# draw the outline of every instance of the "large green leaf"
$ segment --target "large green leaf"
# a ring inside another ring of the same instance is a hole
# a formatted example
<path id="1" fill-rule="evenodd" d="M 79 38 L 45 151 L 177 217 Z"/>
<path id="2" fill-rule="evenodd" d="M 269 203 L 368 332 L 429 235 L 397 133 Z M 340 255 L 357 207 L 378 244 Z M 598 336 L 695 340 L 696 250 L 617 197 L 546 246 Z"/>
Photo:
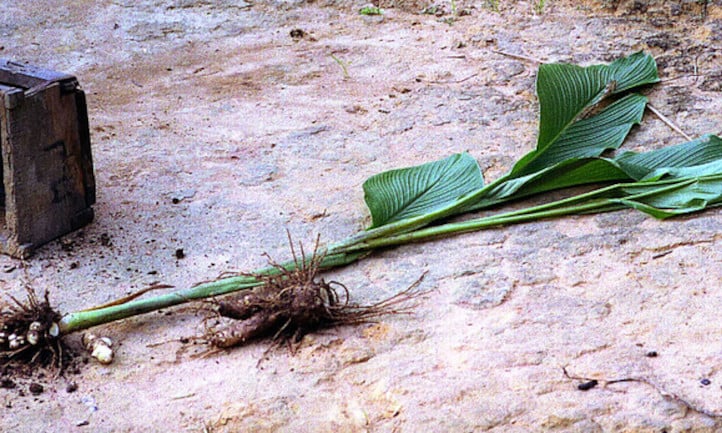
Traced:
<path id="1" fill-rule="evenodd" d="M 580 167 L 584 169 L 596 165 L 595 173 L 599 177 L 609 176 L 610 180 L 617 175 L 619 180 L 630 179 L 638 181 L 618 184 L 587 193 L 562 203 L 567 208 L 582 207 L 596 203 L 604 203 L 594 209 L 595 212 L 617 209 L 621 207 L 631 207 L 647 213 L 657 218 L 664 218 L 694 212 L 722 204 L 722 139 L 714 135 L 706 135 L 697 139 L 677 145 L 640 153 L 626 152 L 612 159 L 602 158 L 580 161 Z"/>
<path id="2" fill-rule="evenodd" d="M 540 106 L 540 126 L 536 149 L 520 159 L 510 173 L 511 177 L 520 177 L 573 157 L 600 156 L 606 149 L 618 149 L 634 123 L 639 123 L 646 101 L 642 96 L 631 95 L 613 104 L 595 115 L 594 111 L 601 102 L 608 97 L 633 88 L 658 81 L 656 63 L 652 57 L 640 52 L 606 65 L 583 67 L 567 64 L 546 64 L 540 66 L 537 78 L 537 90 Z"/>
<path id="3" fill-rule="evenodd" d="M 598 106 L 603 99 L 632 88 L 658 81 L 656 63 L 651 56 L 641 53 L 637 53 L 607 65 L 594 65 L 586 68 L 567 64 L 541 65 L 537 80 L 537 87 L 540 103 L 540 130 L 537 147 L 519 160 L 508 174 L 494 182 L 491 187 L 470 195 L 464 211 L 485 208 L 503 202 L 551 190 L 590 183 L 625 179 L 626 175 L 616 165 L 589 159 L 602 155 L 605 151 L 619 148 L 627 136 L 633 125 L 641 122 L 647 100 L 643 95 L 629 94 L 604 107 Z"/>
<path id="4" fill-rule="evenodd" d="M 630 176 L 641 180 L 620 189 L 624 196 L 618 198 L 617 203 L 637 209 L 658 218 L 665 218 L 681 214 L 695 212 L 713 206 L 722 204 L 722 139 L 713 135 L 706 135 L 698 139 L 677 145 L 642 153 L 627 152 L 612 160 Z"/>
<path id="5" fill-rule="evenodd" d="M 536 150 L 529 153 L 518 162 L 511 171 L 511 177 L 521 177 L 541 170 L 571 158 L 581 158 L 598 156 L 607 150 L 619 148 L 634 124 L 640 124 L 648 98 L 637 94 L 631 94 L 605 108 L 596 115 L 591 117 L 578 120 L 571 124 L 542 150 Z"/>
<path id="6" fill-rule="evenodd" d="M 634 152 L 625 152 L 614 158 L 571 158 L 559 163 L 526 176 L 505 181 L 488 193 L 484 204 L 493 204 L 491 200 L 496 199 L 499 203 L 509 197 L 518 198 L 547 191 L 585 184 L 607 182 L 633 180 L 653 180 L 672 177 L 681 178 L 698 177 L 722 172 L 722 139 L 713 135 L 706 135 L 697 139 L 677 145 L 640 153 Z"/>
<path id="7" fill-rule="evenodd" d="M 413 167 L 393 170 L 374 175 L 364 183 L 365 200 L 372 216 L 372 228 L 409 218 L 425 215 L 450 206 L 457 202 L 459 197 L 483 187 L 483 178 L 476 160 L 466 153 L 452 155 L 445 159 Z"/>
<path id="8" fill-rule="evenodd" d="M 557 140 L 553 147 L 547 148 L 546 154 L 534 151 L 526 156 L 543 155 L 537 159 L 528 158 L 530 163 L 517 170 L 524 158 L 515 167 L 509 175 L 493 189 L 486 192 L 470 209 L 484 208 L 503 201 L 519 198 L 546 191 L 584 184 L 623 179 L 627 176 L 613 165 L 590 158 L 599 156 L 605 150 L 618 148 L 626 137 L 633 125 L 640 122 L 648 99 L 639 95 L 633 94 L 627 96 L 604 109 L 597 115 L 577 122 L 569 127 Z"/>

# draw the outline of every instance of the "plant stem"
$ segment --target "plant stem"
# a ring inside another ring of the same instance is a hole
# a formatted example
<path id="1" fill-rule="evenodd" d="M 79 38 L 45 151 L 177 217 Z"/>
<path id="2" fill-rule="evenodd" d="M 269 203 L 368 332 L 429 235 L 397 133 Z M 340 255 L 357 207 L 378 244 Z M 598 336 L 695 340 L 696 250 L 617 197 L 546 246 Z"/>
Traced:
<path id="1" fill-rule="evenodd" d="M 348 72 L 347 65 L 347 64 L 333 54 L 330 54 L 330 56 L 341 68 L 343 72 L 344 78 L 348 79 L 350 76 Z"/>
<path id="2" fill-rule="evenodd" d="M 394 246 L 423 241 L 438 237 L 466 233 L 506 225 L 532 221 L 573 214 L 598 213 L 616 210 L 626 207 L 621 201 L 637 200 L 646 197 L 682 188 L 696 182 L 695 178 L 688 179 L 675 179 L 650 182 L 620 183 L 549 203 L 523 209 L 485 217 L 424 228 L 410 232 L 366 240 L 346 247 L 330 247 L 329 251 L 336 253 L 343 252 L 369 251 L 385 247 Z M 618 197 L 626 189 L 644 186 L 644 191 L 622 198 Z"/>
<path id="3" fill-rule="evenodd" d="M 595 211 L 609 211 L 624 207 L 620 205 L 612 207 L 613 202 L 609 199 L 597 199 L 585 204 L 573 206 L 562 206 L 564 200 L 521 210 L 480 218 L 434 226 L 417 230 L 411 232 L 398 234 L 381 238 L 371 239 L 343 248 L 344 252 L 364 251 L 422 241 L 443 236 L 466 233 L 505 225 L 525 222 L 565 215 L 584 213 Z"/>
<path id="4" fill-rule="evenodd" d="M 250 289 L 261 284 L 258 280 L 249 274 L 225 278 L 197 285 L 191 288 L 149 298 L 135 300 L 121 304 L 97 309 L 84 310 L 68 314 L 62 317 L 59 323 L 60 333 L 65 334 L 134 316 L 185 303 L 190 301 L 222 295 L 238 291 Z M 366 253 L 357 253 L 327 253 L 321 264 L 321 269 L 328 269 L 345 265 L 355 261 Z M 279 274 L 277 267 L 269 266 L 255 271 L 250 274 Z M 281 264 L 284 268 L 291 270 L 296 268 L 301 264 L 295 261 L 291 261 Z"/>

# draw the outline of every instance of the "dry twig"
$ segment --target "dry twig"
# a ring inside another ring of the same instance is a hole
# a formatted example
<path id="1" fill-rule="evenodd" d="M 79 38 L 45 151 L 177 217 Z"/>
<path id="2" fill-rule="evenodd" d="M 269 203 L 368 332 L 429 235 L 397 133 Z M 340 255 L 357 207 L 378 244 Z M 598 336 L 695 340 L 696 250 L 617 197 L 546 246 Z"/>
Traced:
<path id="1" fill-rule="evenodd" d="M 686 140 L 691 141 L 692 137 L 687 134 L 683 131 L 673 122 L 665 116 L 657 109 L 655 107 L 648 103 L 646 107 L 664 123 L 673 130 L 685 138 Z"/>

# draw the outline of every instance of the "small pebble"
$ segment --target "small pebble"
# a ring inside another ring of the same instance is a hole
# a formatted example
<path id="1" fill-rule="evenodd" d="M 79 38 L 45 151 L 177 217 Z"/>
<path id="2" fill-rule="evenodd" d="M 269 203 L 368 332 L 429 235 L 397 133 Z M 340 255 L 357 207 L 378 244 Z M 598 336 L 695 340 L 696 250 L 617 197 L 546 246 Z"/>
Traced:
<path id="1" fill-rule="evenodd" d="M 651 358 L 659 356 L 657 355 L 659 354 L 655 351 L 648 351 L 645 356 Z"/>
<path id="2" fill-rule="evenodd" d="M 711 384 L 711 380 L 705 378 L 700 381 L 700 382 L 703 386 L 707 386 Z"/>
<path id="3" fill-rule="evenodd" d="M 34 395 L 38 395 L 44 392 L 44 388 L 41 384 L 33 382 L 29 385 L 29 389 L 30 393 Z"/>
<path id="4" fill-rule="evenodd" d="M 591 389 L 597 386 L 599 381 L 595 380 L 589 380 L 591 381 L 580 383 L 577 387 L 578 389 L 582 391 L 586 391 Z"/>
<path id="5" fill-rule="evenodd" d="M 68 393 L 72 393 L 76 391 L 77 391 L 78 387 L 77 383 L 73 382 L 70 382 L 66 387 L 66 392 Z"/>

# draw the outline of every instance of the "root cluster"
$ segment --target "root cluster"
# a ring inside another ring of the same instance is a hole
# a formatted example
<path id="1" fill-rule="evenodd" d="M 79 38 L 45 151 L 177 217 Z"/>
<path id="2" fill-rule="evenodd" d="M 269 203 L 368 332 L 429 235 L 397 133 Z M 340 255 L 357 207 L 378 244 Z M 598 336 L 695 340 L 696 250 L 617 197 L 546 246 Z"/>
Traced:
<path id="1" fill-rule="evenodd" d="M 23 303 L 11 296 L 11 304 L 2 306 L 0 313 L 0 362 L 7 364 L 14 361 L 29 363 L 39 362 L 43 365 L 51 364 L 57 367 L 62 367 L 63 346 L 59 336 L 58 321 L 61 317 L 50 305 L 47 292 L 41 301 L 32 289 L 28 288 L 28 295 L 27 302 Z"/>
<path id="2" fill-rule="evenodd" d="M 208 328 L 205 339 L 216 348 L 225 349 L 241 345 L 253 339 L 269 337 L 275 341 L 298 342 L 304 335 L 317 330 L 338 326 L 366 323 L 382 315 L 409 312 L 412 307 L 407 302 L 420 294 L 416 289 L 423 276 L 409 288 L 387 299 L 371 305 L 360 305 L 349 302 L 349 290 L 342 284 L 334 281 L 328 282 L 316 278 L 324 256 L 318 252 L 318 238 L 312 256 L 308 260 L 301 245 L 299 259 L 291 241 L 291 250 L 295 266 L 294 270 L 288 270 L 267 255 L 269 263 L 278 273 L 271 275 L 252 275 L 263 283 L 252 292 L 217 302 L 216 313 L 225 319 Z"/>

